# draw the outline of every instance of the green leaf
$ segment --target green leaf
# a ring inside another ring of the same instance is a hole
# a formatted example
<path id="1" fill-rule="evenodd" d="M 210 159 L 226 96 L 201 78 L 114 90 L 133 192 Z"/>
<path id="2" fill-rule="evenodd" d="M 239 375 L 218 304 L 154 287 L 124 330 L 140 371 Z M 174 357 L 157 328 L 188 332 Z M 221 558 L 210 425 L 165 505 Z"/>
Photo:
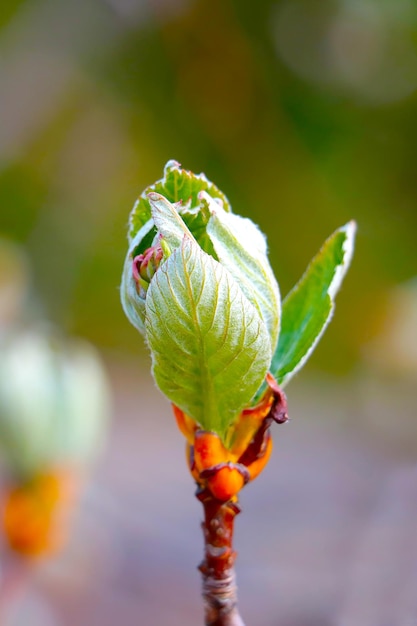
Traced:
<path id="1" fill-rule="evenodd" d="M 271 364 L 271 371 L 280 385 L 285 385 L 305 363 L 314 349 L 328 324 L 331 318 L 334 307 L 334 300 L 348 268 L 353 254 L 356 224 L 352 221 L 336 231 L 328 238 L 319 252 L 311 262 L 305 273 L 283 302 L 281 329 L 277 348 Z"/>
<path id="2" fill-rule="evenodd" d="M 278 339 L 281 303 L 278 285 L 268 260 L 266 240 L 263 234 L 250 219 L 241 217 L 235 214 L 225 212 L 216 202 L 203 193 L 202 197 L 207 203 L 210 209 L 211 216 L 207 226 L 207 233 L 210 238 L 219 261 L 228 268 L 246 296 L 258 310 L 269 332 L 272 349 L 275 350 Z"/>
<path id="3" fill-rule="evenodd" d="M 227 270 L 189 239 L 184 239 L 180 248 L 176 249 L 153 277 L 147 294 L 146 305 L 146 334 L 152 356 L 154 377 L 162 392 L 205 429 L 215 431 L 222 437 L 242 409 L 247 405 L 268 371 L 271 355 L 270 342 L 266 328 L 255 308 L 244 295 L 236 282 Z"/>
<path id="4" fill-rule="evenodd" d="M 204 174 L 197 175 L 181 168 L 180 164 L 171 159 L 165 166 L 163 178 L 147 188 L 140 196 L 134 206 L 129 219 L 129 238 L 132 239 L 138 231 L 151 217 L 151 209 L 148 197 L 149 192 L 156 192 L 164 196 L 169 202 L 173 203 L 182 202 L 187 209 L 192 209 L 200 206 L 199 193 L 204 190 L 213 198 L 220 200 L 225 210 L 230 211 L 230 205 L 226 197 L 213 183 L 208 180 Z"/>
<path id="5" fill-rule="evenodd" d="M 206 203 L 203 202 L 200 208 L 189 209 L 182 207 L 180 210 L 180 214 L 186 225 L 193 235 L 197 242 L 204 251 L 217 260 L 219 260 L 215 252 L 213 245 L 209 236 L 207 233 L 207 227 L 210 217 L 210 212 Z"/>
<path id="6" fill-rule="evenodd" d="M 152 191 L 148 196 L 151 205 L 152 217 L 158 232 L 162 235 L 169 247 L 173 249 L 180 246 L 185 236 L 195 241 L 193 236 L 186 226 L 184 222 L 180 217 L 175 207 L 163 196 Z"/>

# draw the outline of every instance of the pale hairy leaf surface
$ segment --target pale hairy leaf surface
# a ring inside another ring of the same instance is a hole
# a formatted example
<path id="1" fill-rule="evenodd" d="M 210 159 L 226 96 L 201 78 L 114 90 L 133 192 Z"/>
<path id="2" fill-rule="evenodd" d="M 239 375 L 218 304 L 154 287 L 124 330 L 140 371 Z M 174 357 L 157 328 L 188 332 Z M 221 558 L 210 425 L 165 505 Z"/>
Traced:
<path id="1" fill-rule="evenodd" d="M 248 404 L 268 371 L 271 359 L 270 340 L 265 326 L 256 309 L 244 295 L 230 273 L 214 259 L 202 251 L 192 240 L 185 238 L 180 248 L 176 249 L 154 275 L 147 294 L 146 305 L 146 334 L 152 357 L 154 378 L 162 392 L 205 429 L 215 431 L 222 437 L 241 410 Z"/>
<path id="2" fill-rule="evenodd" d="M 178 214 L 174 206 L 165 198 L 159 194 L 151 191 L 149 198 L 152 214 L 152 219 L 142 226 L 130 243 L 123 270 L 121 288 L 121 300 L 124 311 L 131 323 L 143 334 L 145 333 L 145 301 L 139 297 L 132 270 L 133 259 L 151 245 L 156 243 L 158 239 L 154 225 L 170 249 L 180 246 L 184 237 L 194 238 Z"/>
<path id="3" fill-rule="evenodd" d="M 285 385 L 304 364 L 314 349 L 330 320 L 334 309 L 334 300 L 349 266 L 353 254 L 356 224 L 352 221 L 334 232 L 326 241 L 316 256 L 312 260 L 303 276 L 283 301 L 281 328 L 278 345 L 272 360 L 271 371 L 280 385 Z"/>
<path id="4" fill-rule="evenodd" d="M 194 240 L 193 236 L 179 215 L 175 207 L 163 196 L 152 191 L 148 196 L 151 205 L 152 217 L 159 234 L 163 237 L 170 248 L 173 249 L 180 246 L 185 236 Z"/>
<path id="5" fill-rule="evenodd" d="M 139 197 L 132 210 L 129 220 L 129 238 L 132 239 L 138 231 L 151 217 L 151 209 L 148 197 L 149 192 L 155 192 L 164 196 L 169 202 L 173 203 L 182 202 L 185 208 L 192 209 L 200 206 L 199 193 L 204 190 L 213 198 L 219 200 L 226 211 L 230 211 L 230 205 L 226 197 L 212 182 L 208 180 L 204 174 L 196 174 L 182 168 L 178 162 L 171 160 L 165 166 L 163 178 L 145 189 Z"/>
<path id="6" fill-rule="evenodd" d="M 209 198 L 206 194 L 202 194 L 210 209 L 211 215 L 207 227 L 207 233 L 211 240 L 218 259 L 222 264 L 226 266 L 237 281 L 247 298 L 257 307 L 269 333 L 272 349 L 275 350 L 279 332 L 281 300 L 278 285 L 268 260 L 267 253 L 266 239 L 259 229 L 250 219 L 241 217 L 235 214 L 225 212 L 217 203 Z"/>

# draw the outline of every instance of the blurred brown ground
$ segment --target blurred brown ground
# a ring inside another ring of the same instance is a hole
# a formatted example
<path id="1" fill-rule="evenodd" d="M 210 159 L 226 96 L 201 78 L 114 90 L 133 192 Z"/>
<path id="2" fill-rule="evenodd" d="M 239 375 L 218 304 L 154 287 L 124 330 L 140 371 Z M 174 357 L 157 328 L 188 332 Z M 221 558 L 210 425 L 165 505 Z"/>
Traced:
<path id="1" fill-rule="evenodd" d="M 241 609 L 247 626 L 412 626 L 417 624 L 417 533 L 417 468 L 413 452 L 400 440 L 394 446 L 392 437 L 374 431 L 368 417 L 365 396 L 353 378 L 342 385 L 308 378 L 306 382 L 295 381 L 288 391 L 292 419 L 288 425 L 274 428 L 275 451 L 264 474 L 244 491 L 241 500 L 243 512 L 236 520 L 237 569 Z M 110 368 L 116 395 L 116 416 L 106 455 L 86 493 L 70 545 L 62 556 L 39 567 L 32 584 L 21 597 L 13 623 L 35 626 L 165 626 L 195 626 L 202 623 L 199 574 L 196 567 L 202 554 L 201 508 L 193 496 L 194 487 L 185 467 L 182 436 L 176 430 L 170 407 L 137 365 Z"/>

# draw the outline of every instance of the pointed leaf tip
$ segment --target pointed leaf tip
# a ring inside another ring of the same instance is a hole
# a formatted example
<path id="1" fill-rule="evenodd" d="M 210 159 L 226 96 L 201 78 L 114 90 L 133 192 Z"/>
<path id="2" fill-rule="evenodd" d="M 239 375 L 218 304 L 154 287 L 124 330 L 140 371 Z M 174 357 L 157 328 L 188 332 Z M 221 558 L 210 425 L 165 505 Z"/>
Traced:
<path id="1" fill-rule="evenodd" d="M 343 262 L 336 267 L 335 274 L 328 288 L 328 294 L 333 300 L 339 289 L 349 267 L 353 256 L 355 237 L 357 229 L 357 224 L 355 220 L 350 221 L 338 230 L 347 234 L 342 247 L 344 255 L 343 258 Z"/>
<path id="2" fill-rule="evenodd" d="M 150 202 L 152 217 L 158 231 L 165 240 L 167 244 L 173 248 L 180 246 L 184 237 L 194 240 L 193 236 L 178 213 L 174 205 L 167 200 L 163 195 L 155 192 L 149 192 L 148 197 Z"/>
<path id="3" fill-rule="evenodd" d="M 230 205 L 225 195 L 203 174 L 194 174 L 193 172 L 183 169 L 178 161 L 170 160 L 165 165 L 163 178 L 147 188 L 139 197 L 132 210 L 129 220 L 129 240 L 131 241 L 137 233 L 151 218 L 151 213 L 149 193 L 156 192 L 163 195 L 168 201 L 174 204 L 180 201 L 190 210 L 200 208 L 201 202 L 198 197 L 199 191 L 206 190 L 212 198 L 218 199 L 227 212 L 231 210 Z"/>
<path id="4" fill-rule="evenodd" d="M 356 222 L 352 220 L 334 232 L 326 241 L 316 256 L 312 260 L 303 276 L 283 301 L 282 322 L 278 345 L 271 363 L 271 371 L 281 385 L 285 385 L 305 363 L 313 351 L 331 319 L 334 308 L 334 300 L 349 266 L 353 255 L 356 229 Z"/>

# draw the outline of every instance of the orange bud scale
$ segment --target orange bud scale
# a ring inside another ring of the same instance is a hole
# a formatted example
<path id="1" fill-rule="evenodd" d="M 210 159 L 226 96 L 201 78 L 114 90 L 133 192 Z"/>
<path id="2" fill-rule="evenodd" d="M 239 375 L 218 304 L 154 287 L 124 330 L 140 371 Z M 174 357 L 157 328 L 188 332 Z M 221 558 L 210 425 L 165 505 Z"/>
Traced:
<path id="1" fill-rule="evenodd" d="M 200 429 L 193 420 L 178 407 L 173 405 L 174 413 L 178 427 L 187 440 L 186 452 L 187 462 L 192 476 L 201 490 L 208 489 L 214 498 L 222 502 L 236 500 L 236 496 L 246 483 L 256 478 L 266 466 L 271 455 L 273 445 L 269 427 L 272 422 L 270 415 L 276 397 L 275 391 L 269 387 L 263 399 L 256 407 L 244 410 L 234 426 L 233 438 L 229 449 L 223 442 L 217 433 Z"/>

